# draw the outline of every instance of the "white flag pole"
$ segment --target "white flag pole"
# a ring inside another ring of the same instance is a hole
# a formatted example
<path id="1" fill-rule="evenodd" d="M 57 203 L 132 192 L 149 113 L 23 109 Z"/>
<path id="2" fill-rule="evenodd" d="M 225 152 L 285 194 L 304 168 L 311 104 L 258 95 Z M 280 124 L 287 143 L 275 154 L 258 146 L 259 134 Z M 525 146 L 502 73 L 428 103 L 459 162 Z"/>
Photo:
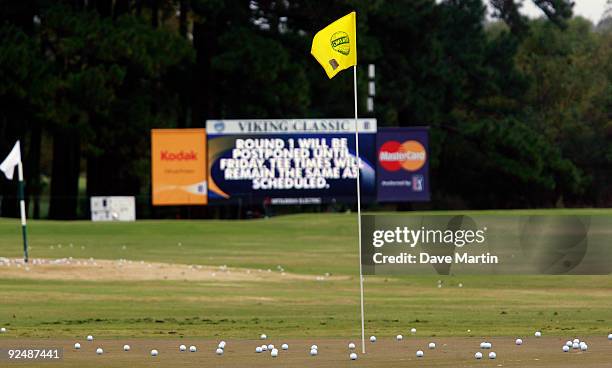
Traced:
<path id="1" fill-rule="evenodd" d="M 27 233 L 26 214 L 25 203 L 24 186 L 23 171 L 23 167 L 21 159 L 18 164 L 18 169 L 19 191 L 20 211 L 21 219 L 22 231 L 24 254 L 24 262 L 28 264 L 28 248 Z"/>
<path id="2" fill-rule="evenodd" d="M 357 179 L 356 183 L 357 195 L 358 229 L 359 260 L 360 297 L 361 323 L 362 353 L 366 354 L 365 345 L 364 310 L 364 294 L 362 264 L 362 254 L 361 231 L 361 207 L 360 184 L 360 175 L 361 161 L 359 151 L 359 130 L 358 121 L 357 88 L 357 65 L 353 66 L 354 70 L 354 74 L 353 78 L 354 82 L 354 110 L 355 132 L 355 141 L 357 164 Z"/>

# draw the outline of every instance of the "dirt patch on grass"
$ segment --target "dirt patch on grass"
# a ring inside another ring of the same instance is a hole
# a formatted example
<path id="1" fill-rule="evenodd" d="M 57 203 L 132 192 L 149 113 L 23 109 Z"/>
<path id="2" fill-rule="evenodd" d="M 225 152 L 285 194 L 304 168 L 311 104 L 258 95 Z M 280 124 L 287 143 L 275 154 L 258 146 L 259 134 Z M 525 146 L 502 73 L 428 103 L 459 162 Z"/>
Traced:
<path id="1" fill-rule="evenodd" d="M 349 277 L 304 275 L 278 271 L 255 269 L 232 268 L 224 266 L 191 265 L 127 260 L 122 259 L 118 260 L 77 259 L 70 258 L 54 259 L 32 259 L 27 265 L 20 259 L 0 258 L 0 278 L 19 278 L 43 280 L 72 280 L 95 281 L 143 281 L 166 280 L 239 282 L 250 281 L 256 282 L 263 281 L 269 282 L 293 280 L 310 281 L 320 281 L 346 279 Z"/>

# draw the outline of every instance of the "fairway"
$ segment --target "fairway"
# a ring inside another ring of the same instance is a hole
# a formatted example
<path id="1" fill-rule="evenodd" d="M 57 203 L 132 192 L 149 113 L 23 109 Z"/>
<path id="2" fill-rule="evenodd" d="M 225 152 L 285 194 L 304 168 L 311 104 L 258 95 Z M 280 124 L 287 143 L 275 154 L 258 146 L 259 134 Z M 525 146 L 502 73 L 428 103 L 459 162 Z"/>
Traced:
<path id="1" fill-rule="evenodd" d="M 63 260 L 57 264 L 18 266 L 13 262 L 0 266 L 0 324 L 10 330 L 0 336 L 0 345 L 32 338 L 59 339 L 68 346 L 90 334 L 122 344 L 123 338 L 159 342 L 160 346 L 173 346 L 183 339 L 252 340 L 264 332 L 272 339 L 292 339 L 296 341 L 337 341 L 331 345 L 359 340 L 358 261 L 355 214 L 310 214 L 259 220 L 231 221 L 139 221 L 135 223 L 104 223 L 33 221 L 31 225 L 32 259 Z M 415 326 L 419 338 L 448 338 L 531 337 L 537 329 L 559 341 L 577 337 L 604 343 L 612 324 L 612 278 L 608 276 L 372 276 L 365 279 L 366 334 L 389 340 L 397 334 L 410 335 L 409 329 Z M 0 255 L 9 258 L 19 258 L 21 250 L 15 221 L 1 220 Z M 538 211 L 533 213 L 579 214 L 612 217 L 612 211 Z M 44 267 L 44 277 L 36 277 L 37 267 Z M 560 345 L 552 351 L 561 355 Z M 406 352 L 413 359 L 414 349 Z M 231 353 L 223 357 L 231 362 Z"/>

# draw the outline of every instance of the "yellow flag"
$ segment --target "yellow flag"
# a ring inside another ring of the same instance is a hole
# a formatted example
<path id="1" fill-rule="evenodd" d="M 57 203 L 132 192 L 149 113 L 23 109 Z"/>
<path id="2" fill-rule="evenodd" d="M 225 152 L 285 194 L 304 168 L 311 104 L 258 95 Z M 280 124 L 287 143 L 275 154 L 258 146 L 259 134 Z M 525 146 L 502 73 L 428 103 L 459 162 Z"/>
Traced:
<path id="1" fill-rule="evenodd" d="M 357 64 L 356 29 L 356 12 L 351 13 L 337 20 L 317 33 L 313 39 L 311 49 L 311 53 L 324 69 L 330 79 L 334 77 L 339 72 L 352 66 Z"/>

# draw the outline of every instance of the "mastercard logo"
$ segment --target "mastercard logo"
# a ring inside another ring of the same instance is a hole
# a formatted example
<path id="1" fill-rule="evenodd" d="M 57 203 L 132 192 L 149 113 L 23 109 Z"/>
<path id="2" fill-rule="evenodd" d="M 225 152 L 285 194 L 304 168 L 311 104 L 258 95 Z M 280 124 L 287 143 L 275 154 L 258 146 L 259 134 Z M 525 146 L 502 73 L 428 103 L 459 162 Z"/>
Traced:
<path id="1" fill-rule="evenodd" d="M 426 164 L 427 154 L 425 148 L 420 142 L 414 140 L 410 140 L 402 143 L 395 141 L 386 141 L 381 147 L 378 153 L 378 159 L 382 167 L 388 171 L 397 171 L 401 169 L 408 171 L 416 171 L 422 168 Z"/>

